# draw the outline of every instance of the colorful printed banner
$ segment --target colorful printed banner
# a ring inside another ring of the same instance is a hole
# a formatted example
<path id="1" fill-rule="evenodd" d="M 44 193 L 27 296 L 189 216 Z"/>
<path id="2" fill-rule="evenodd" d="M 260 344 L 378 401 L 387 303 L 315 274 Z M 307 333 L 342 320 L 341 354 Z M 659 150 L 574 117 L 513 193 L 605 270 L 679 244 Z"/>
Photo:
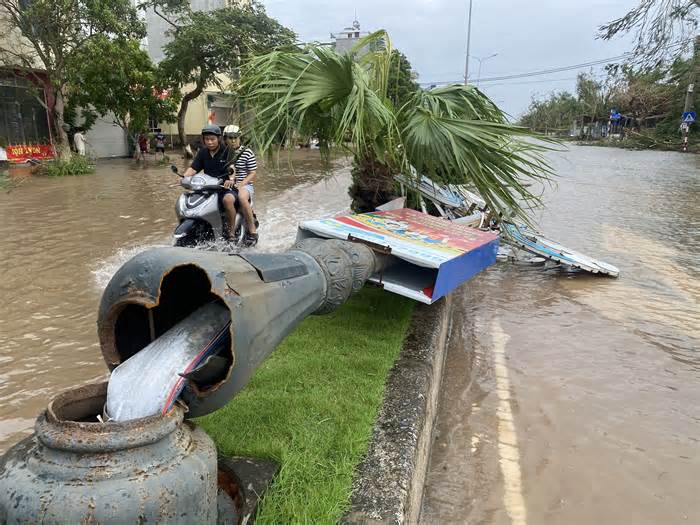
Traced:
<path id="1" fill-rule="evenodd" d="M 46 144 L 38 144 L 36 145 L 12 145 L 5 148 L 7 157 L 10 162 L 19 163 L 24 162 L 31 158 L 43 160 L 44 159 L 52 159 L 54 156 L 54 150 L 52 145 Z"/>
<path id="2" fill-rule="evenodd" d="M 392 246 L 393 251 L 397 249 L 406 250 L 406 256 L 436 268 L 442 263 L 480 246 L 494 237 L 490 234 L 409 209 L 401 209 L 392 211 L 363 214 L 332 219 L 349 227 L 360 229 L 374 237 L 381 238 Z"/>
<path id="3" fill-rule="evenodd" d="M 321 237 L 344 239 L 351 237 L 389 248 L 392 256 L 412 264 L 395 264 L 380 277 L 375 277 L 370 280 L 384 284 L 386 289 L 428 303 L 433 302 L 495 262 L 498 245 L 498 236 L 410 209 L 396 210 L 346 216 L 304 222 L 300 227 L 301 237 L 306 235 L 305 231 Z"/>

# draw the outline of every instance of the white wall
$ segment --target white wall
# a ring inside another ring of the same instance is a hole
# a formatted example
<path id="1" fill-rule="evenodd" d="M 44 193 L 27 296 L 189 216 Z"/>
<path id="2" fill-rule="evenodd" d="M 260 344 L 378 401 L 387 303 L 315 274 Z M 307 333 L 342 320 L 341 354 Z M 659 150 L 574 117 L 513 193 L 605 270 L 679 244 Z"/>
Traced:
<path id="1" fill-rule="evenodd" d="M 98 118 L 95 124 L 86 134 L 88 144 L 87 148 L 88 154 L 99 158 L 108 157 L 123 157 L 128 155 L 126 135 L 121 128 L 113 124 L 112 120 L 108 116 Z"/>
<path id="2" fill-rule="evenodd" d="M 170 41 L 170 37 L 167 33 L 173 29 L 172 26 L 155 13 L 152 8 L 146 10 L 145 18 L 147 30 L 147 50 L 151 58 L 155 63 L 159 63 L 164 58 L 163 47 Z M 190 0 L 191 8 L 195 11 L 210 11 L 224 7 L 226 4 L 225 0 Z"/>

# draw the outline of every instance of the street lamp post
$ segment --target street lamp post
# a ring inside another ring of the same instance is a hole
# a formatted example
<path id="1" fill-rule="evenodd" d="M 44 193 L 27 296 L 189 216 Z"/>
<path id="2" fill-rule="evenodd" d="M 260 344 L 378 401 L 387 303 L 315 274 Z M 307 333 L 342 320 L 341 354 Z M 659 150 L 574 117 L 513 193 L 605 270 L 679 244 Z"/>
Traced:
<path id="1" fill-rule="evenodd" d="M 479 66 L 478 70 L 476 86 L 478 87 L 479 85 L 481 72 L 482 64 L 485 61 L 498 55 L 498 53 L 494 53 L 494 54 L 481 58 L 476 56 L 472 57 L 479 61 Z"/>
<path id="2" fill-rule="evenodd" d="M 464 85 L 468 84 L 469 57 L 470 45 L 471 22 L 472 14 L 472 0 L 469 0 L 469 12 L 468 16 L 467 37 L 467 46 L 465 64 Z"/>

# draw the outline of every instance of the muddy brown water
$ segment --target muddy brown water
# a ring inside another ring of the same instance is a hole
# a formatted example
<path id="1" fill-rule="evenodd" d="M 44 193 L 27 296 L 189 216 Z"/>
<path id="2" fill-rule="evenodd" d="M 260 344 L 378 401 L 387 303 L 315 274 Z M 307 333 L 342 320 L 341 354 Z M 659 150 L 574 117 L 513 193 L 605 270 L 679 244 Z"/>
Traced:
<path id="1" fill-rule="evenodd" d="M 699 523 L 700 509 L 697 487 L 700 476 L 700 311 L 698 303 L 700 264 L 700 157 L 670 153 L 638 152 L 576 146 L 550 157 L 560 177 L 557 187 L 545 191 L 546 210 L 538 214 L 544 232 L 554 239 L 621 267 L 622 277 L 612 280 L 502 263 L 480 276 L 455 298 L 460 308 L 454 322 L 422 518 L 423 523 Z M 143 248 L 169 244 L 174 223 L 175 179 L 165 168 L 141 168 L 123 160 L 103 162 L 94 176 L 59 179 L 29 178 L 0 198 L 0 450 L 21 439 L 50 396 L 68 387 L 103 377 L 106 371 L 97 344 L 95 321 L 100 294 L 117 267 Z M 298 220 L 332 214 L 347 209 L 348 167 L 339 165 L 327 179 L 315 152 L 294 153 L 292 171 L 284 164 L 275 175 L 263 173 L 256 187 L 256 207 L 261 219 L 261 251 L 283 249 L 293 240 Z"/>
<path id="2" fill-rule="evenodd" d="M 174 176 L 166 166 L 136 165 L 130 160 L 100 161 L 95 175 L 54 179 L 28 176 L 25 169 L 13 170 L 12 176 L 18 182 L 10 192 L 0 190 L 0 250 L 2 265 L 0 272 L 0 446 L 2 452 L 33 427 L 35 417 L 53 395 L 68 387 L 105 377 L 106 370 L 97 341 L 96 324 L 97 310 L 102 291 L 115 271 L 133 255 L 149 247 L 170 245 L 175 222 L 175 202 L 181 191 Z M 261 223 L 258 251 L 278 251 L 293 243 L 298 221 L 335 214 L 348 208 L 349 170 L 345 161 L 334 161 L 332 173 L 325 170 L 317 151 L 304 150 L 283 155 L 279 162 L 261 168 L 256 186 L 255 207 Z"/>
<path id="3" fill-rule="evenodd" d="M 700 157 L 673 153 L 628 151 L 574 146 L 567 152 L 550 155 L 559 177 L 558 186 L 545 192 L 546 209 L 539 214 L 542 231 L 555 240 L 620 267 L 621 277 L 615 280 L 502 263 L 483 274 L 456 297 L 458 309 L 451 332 L 444 382 L 421 523 L 520 524 L 651 524 L 700 523 L 700 255 Z"/>

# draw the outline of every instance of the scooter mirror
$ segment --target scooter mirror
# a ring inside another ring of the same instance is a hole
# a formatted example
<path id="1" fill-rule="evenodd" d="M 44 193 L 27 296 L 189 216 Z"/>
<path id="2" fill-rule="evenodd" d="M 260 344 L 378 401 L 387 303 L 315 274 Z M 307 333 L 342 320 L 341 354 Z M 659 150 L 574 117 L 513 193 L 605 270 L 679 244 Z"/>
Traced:
<path id="1" fill-rule="evenodd" d="M 173 173 L 179 175 L 178 169 L 175 165 L 171 165 L 170 168 Z"/>

